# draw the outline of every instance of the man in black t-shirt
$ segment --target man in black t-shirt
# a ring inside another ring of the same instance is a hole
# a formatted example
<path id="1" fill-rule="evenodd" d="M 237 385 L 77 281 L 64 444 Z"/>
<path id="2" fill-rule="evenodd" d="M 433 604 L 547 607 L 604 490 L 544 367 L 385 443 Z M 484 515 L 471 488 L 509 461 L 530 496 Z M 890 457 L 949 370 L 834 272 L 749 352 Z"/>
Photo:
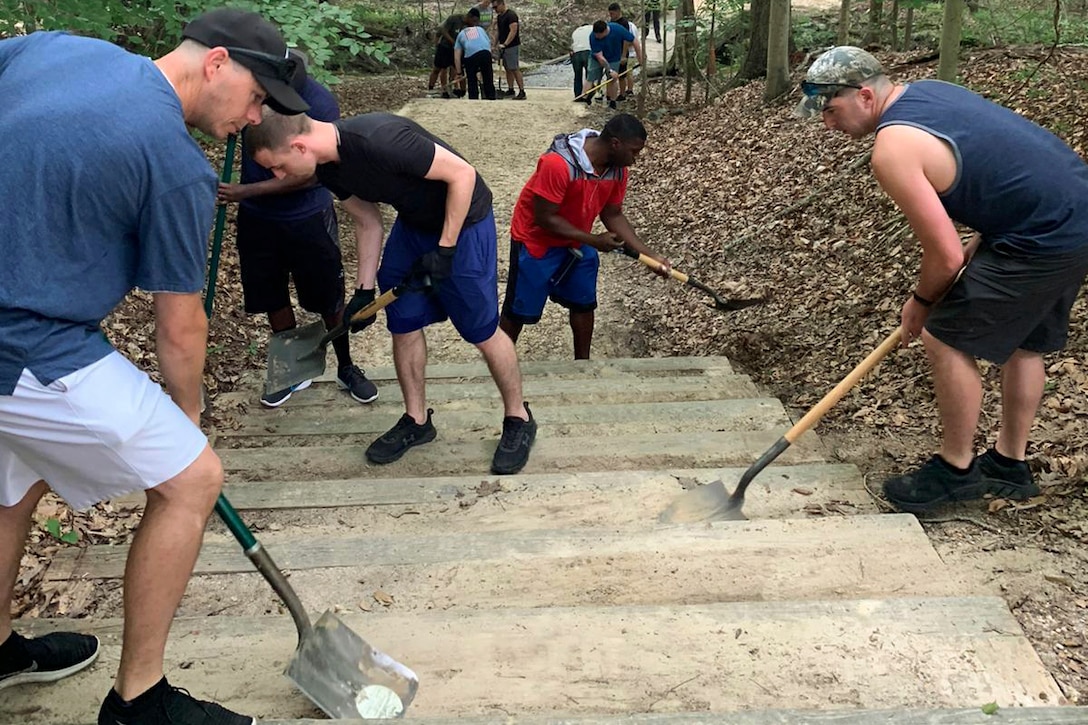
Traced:
<path id="1" fill-rule="evenodd" d="M 386 113 L 371 113 L 330 123 L 269 112 L 261 124 L 246 131 L 253 159 L 279 177 L 316 174 L 318 180 L 338 197 L 355 222 L 358 251 L 357 292 L 343 313 L 347 320 L 375 298 L 375 279 L 383 290 L 428 279 L 433 286 L 431 295 L 417 289 L 405 293 L 386 309 L 387 326 L 393 336 L 393 355 L 407 411 L 394 427 L 368 447 L 367 459 L 378 464 L 396 461 L 411 447 L 432 441 L 437 435 L 425 402 L 426 344 L 422 328 L 448 318 L 463 338 L 481 350 L 502 396 L 505 412 L 502 437 L 490 467 L 495 474 L 515 473 L 525 466 L 537 427 L 522 397 L 521 377 L 513 342 L 498 326 L 497 243 L 491 192 L 475 169 L 448 145 L 411 120 Z M 382 251 L 383 225 L 377 203 L 388 203 L 398 212 L 396 220 Z M 351 326 L 357 332 L 373 322 L 373 317 Z"/>
<path id="2" fill-rule="evenodd" d="M 465 24 L 464 15 L 460 14 L 452 14 L 438 28 L 436 32 L 436 45 L 432 71 L 428 80 L 428 90 L 433 90 L 437 81 L 442 89 L 442 98 L 451 98 L 451 84 L 454 79 L 449 70 L 454 64 L 454 45 L 456 37 Z"/>
<path id="3" fill-rule="evenodd" d="M 519 67 L 519 54 L 521 41 L 519 19 L 517 14 L 506 6 L 505 0 L 493 0 L 492 6 L 496 14 L 498 49 L 500 59 L 505 69 L 508 88 L 503 94 L 512 97 L 516 100 L 522 100 L 526 99 L 523 77 Z M 513 87 L 516 82 L 518 89 L 517 95 L 514 94 Z"/>

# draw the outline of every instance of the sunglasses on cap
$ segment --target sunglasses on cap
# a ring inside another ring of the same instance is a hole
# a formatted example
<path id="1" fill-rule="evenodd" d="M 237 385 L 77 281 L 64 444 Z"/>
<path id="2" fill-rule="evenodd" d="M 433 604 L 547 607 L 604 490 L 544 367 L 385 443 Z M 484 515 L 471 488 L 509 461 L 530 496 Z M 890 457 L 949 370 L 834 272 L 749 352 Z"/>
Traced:
<path id="1" fill-rule="evenodd" d="M 839 91 L 846 88 L 861 89 L 861 85 L 849 83 L 819 83 L 807 81 L 802 81 L 801 86 L 802 93 L 807 97 L 814 97 L 822 95 L 833 95 Z"/>
<path id="2" fill-rule="evenodd" d="M 263 74 L 284 82 L 290 82 L 297 68 L 297 59 L 289 57 L 281 57 L 258 51 L 229 46 L 224 46 L 231 56 L 240 56 L 257 61 L 262 66 Z"/>

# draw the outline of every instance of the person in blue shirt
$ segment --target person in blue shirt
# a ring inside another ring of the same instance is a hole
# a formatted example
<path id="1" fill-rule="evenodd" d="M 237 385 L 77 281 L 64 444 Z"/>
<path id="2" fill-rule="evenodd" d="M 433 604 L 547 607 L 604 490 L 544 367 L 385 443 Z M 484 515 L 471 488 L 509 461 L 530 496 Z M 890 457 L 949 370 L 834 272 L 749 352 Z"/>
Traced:
<path id="1" fill-rule="evenodd" d="M 493 76 L 490 38 L 487 33 L 479 24 L 480 12 L 474 7 L 469 9 L 465 17 L 466 27 L 459 32 L 454 47 L 454 63 L 456 74 L 460 78 L 463 69 L 468 77 L 468 95 L 470 99 L 479 99 L 482 78 L 483 97 L 488 100 L 496 100 L 496 93 Z"/>
<path id="2" fill-rule="evenodd" d="M 900 309 L 903 345 L 921 339 L 932 368 L 942 427 L 940 450 L 918 468 L 885 481 L 886 498 L 899 510 L 918 513 L 949 502 L 979 499 L 988 494 L 1022 500 L 1040 492 L 1025 458 L 1030 434 L 1047 378 L 1043 354 L 1060 350 L 1067 344 L 1070 311 L 1088 273 L 1088 164 L 1057 136 L 1011 111 L 960 86 L 935 80 L 893 84 L 877 59 L 861 48 L 839 45 L 818 57 L 806 73 L 798 115 L 821 116 L 827 127 L 858 139 L 876 133 L 871 162 L 875 178 L 906 216 L 923 250 L 918 281 Z M 983 394 L 977 358 L 1001 366 L 1002 419 L 992 448 L 976 456 L 975 442 Z M 955 224 L 973 229 L 977 234 L 964 246 Z"/>
<path id="3" fill-rule="evenodd" d="M 599 20 L 594 23 L 590 43 L 590 49 L 593 60 L 590 64 L 588 76 L 590 85 L 598 85 L 606 73 L 611 80 L 606 87 L 609 108 L 615 109 L 620 82 L 619 67 L 624 57 L 625 43 L 634 43 L 635 37 L 628 29 L 616 23 Z"/>
<path id="4" fill-rule="evenodd" d="M 242 133 L 241 184 L 220 183 L 218 195 L 220 202 L 238 202 L 237 241 L 245 309 L 248 314 L 266 313 L 273 333 L 294 329 L 297 323 L 290 296 L 289 281 L 293 280 L 300 307 L 323 317 L 326 328 L 331 329 L 340 323 L 343 314 L 345 286 L 337 220 L 330 192 L 311 178 L 277 178 L 251 159 L 246 144 L 247 133 Z M 297 70 L 290 83 L 311 108 L 306 114 L 320 121 L 334 121 L 340 117 L 339 107 L 333 93 L 306 73 L 304 57 L 297 51 L 291 51 Z M 338 363 L 337 382 L 356 402 L 369 403 L 378 398 L 378 389 L 352 361 L 347 335 L 331 341 Z M 266 407 L 277 407 L 285 403 L 295 391 L 309 387 L 308 380 L 289 388 L 262 395 L 259 401 Z"/>
<path id="5" fill-rule="evenodd" d="M 252 725 L 253 720 L 171 686 L 163 675 L 163 655 L 171 623 L 196 561 L 207 521 L 223 484 L 223 467 L 198 426 L 208 326 L 202 300 L 207 238 L 215 208 L 216 176 L 188 127 L 220 139 L 261 121 L 262 102 L 286 113 L 302 113 L 307 105 L 287 83 L 293 65 L 277 28 L 254 13 L 218 8 L 191 20 L 178 47 L 154 61 L 100 40 L 47 31 L 0 41 L 0 98 L 18 100 L 0 103 L 0 137 L 5 138 L 4 163 L 17 173 L 0 174 L 4 264 L 0 266 L 0 688 L 62 679 L 93 663 L 100 647 L 94 636 L 60 632 L 29 639 L 12 630 L 11 599 L 33 513 L 42 495 L 50 488 L 76 510 L 137 491 L 146 491 L 146 506 L 128 556 L 124 581 L 124 628 L 116 678 L 99 711 L 98 725 L 158 725 L 166 721 L 194 725 Z M 152 295 L 158 366 L 166 391 L 113 348 L 101 329 L 102 320 L 136 286 Z"/>

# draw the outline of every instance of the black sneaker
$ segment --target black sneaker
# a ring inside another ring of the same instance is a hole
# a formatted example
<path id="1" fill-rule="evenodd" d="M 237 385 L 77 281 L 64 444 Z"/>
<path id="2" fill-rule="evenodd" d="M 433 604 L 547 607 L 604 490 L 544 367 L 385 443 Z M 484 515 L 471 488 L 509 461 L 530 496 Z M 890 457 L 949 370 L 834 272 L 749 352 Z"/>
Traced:
<path id="1" fill-rule="evenodd" d="M 346 365 L 338 369 L 337 381 L 340 387 L 349 391 L 352 398 L 361 403 L 370 403 L 379 397 L 378 390 L 375 384 L 367 378 L 364 373 L 357 365 Z"/>
<path id="2" fill-rule="evenodd" d="M 978 499 L 988 492 L 979 470 L 978 459 L 973 460 L 967 473 L 959 474 L 951 470 L 939 455 L 934 455 L 918 469 L 885 481 L 883 488 L 886 498 L 899 510 L 912 513 L 920 513 L 940 504 Z"/>
<path id="3" fill-rule="evenodd" d="M 512 89 L 507 89 L 499 92 L 500 96 L 508 97 L 512 97 L 515 95 L 515 91 Z"/>
<path id="4" fill-rule="evenodd" d="M 130 703 L 126 703 L 112 688 L 105 698 L 99 712 L 98 725 L 163 725 L 167 723 L 174 725 L 255 725 L 256 719 L 230 711 L 216 703 L 198 700 L 183 689 L 171 686 L 164 677 L 157 684 Z"/>
<path id="5" fill-rule="evenodd" d="M 526 95 L 524 90 L 520 90 L 516 96 L 514 96 L 514 100 L 526 100 Z"/>
<path id="6" fill-rule="evenodd" d="M 433 441 L 436 436 L 436 430 L 432 422 L 433 409 L 427 409 L 427 418 L 424 424 L 419 424 L 407 413 L 400 418 L 395 426 L 369 446 L 366 452 L 367 459 L 373 463 L 384 464 L 393 462 L 401 458 L 409 448 Z"/>
<path id="7" fill-rule="evenodd" d="M 93 663 L 99 654 L 100 644 L 96 636 L 63 632 L 53 633 L 30 639 L 13 632 L 0 647 L 0 690 L 23 683 L 53 682 L 78 672 Z"/>
<path id="8" fill-rule="evenodd" d="M 507 475 L 519 472 L 527 463 L 537 429 L 537 425 L 526 402 L 525 409 L 529 416 L 528 420 L 523 420 L 517 417 L 509 416 L 503 418 L 503 432 L 491 464 L 491 473 L 498 475 Z"/>
<path id="9" fill-rule="evenodd" d="M 1039 494 L 1039 489 L 1026 462 L 1022 461 L 1015 461 L 1011 466 L 998 461 L 994 449 L 990 449 L 976 459 L 981 477 L 986 487 L 986 492 L 1000 497 L 1018 500 L 1026 499 Z"/>
<path id="10" fill-rule="evenodd" d="M 614 110 L 617 108 L 617 104 L 615 100 L 609 100 L 608 103 L 608 108 Z"/>
<path id="11" fill-rule="evenodd" d="M 288 388 L 272 393 L 267 393 L 261 396 L 260 401 L 263 406 L 271 408 L 276 408 L 287 402 L 293 393 L 310 387 L 312 380 L 307 380 Z"/>

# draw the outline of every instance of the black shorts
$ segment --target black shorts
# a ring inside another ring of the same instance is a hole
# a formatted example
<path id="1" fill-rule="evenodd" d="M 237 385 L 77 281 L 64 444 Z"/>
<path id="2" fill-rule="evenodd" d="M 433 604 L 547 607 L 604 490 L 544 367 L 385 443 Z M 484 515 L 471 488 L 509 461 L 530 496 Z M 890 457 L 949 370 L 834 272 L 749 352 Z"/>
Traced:
<path id="1" fill-rule="evenodd" d="M 331 205 L 323 211 L 302 219 L 289 221 L 269 220 L 240 207 L 237 224 L 237 246 L 239 252 L 245 311 L 250 314 L 274 312 L 290 306 L 289 280 L 293 278 L 300 306 L 305 310 L 324 316 L 335 314 L 344 304 L 344 277 L 335 211 Z"/>
<path id="2" fill-rule="evenodd" d="M 1088 249 L 1057 255 L 1046 255 L 999 251 L 987 245 L 979 248 L 961 278 L 929 315 L 924 327 L 937 339 L 965 354 L 1003 365 L 1017 349 L 1040 353 L 1062 350 L 1067 341 L 1069 313 L 1088 271 Z"/>
<path id="3" fill-rule="evenodd" d="M 454 64 L 454 50 L 452 46 L 449 47 L 437 44 L 434 57 L 434 67 L 440 69 L 451 68 Z"/>

